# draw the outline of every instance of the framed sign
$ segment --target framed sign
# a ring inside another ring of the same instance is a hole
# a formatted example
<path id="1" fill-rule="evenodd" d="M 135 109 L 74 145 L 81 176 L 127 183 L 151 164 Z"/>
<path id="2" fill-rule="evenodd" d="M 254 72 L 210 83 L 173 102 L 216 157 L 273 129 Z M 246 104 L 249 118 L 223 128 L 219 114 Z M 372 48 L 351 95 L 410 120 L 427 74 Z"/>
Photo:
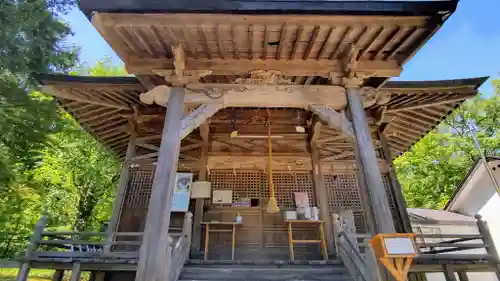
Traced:
<path id="1" fill-rule="evenodd" d="M 193 173 L 177 173 L 176 176 L 175 185 L 172 203 L 172 212 L 187 212 L 189 207 L 190 191 L 191 186 L 193 178 Z"/>

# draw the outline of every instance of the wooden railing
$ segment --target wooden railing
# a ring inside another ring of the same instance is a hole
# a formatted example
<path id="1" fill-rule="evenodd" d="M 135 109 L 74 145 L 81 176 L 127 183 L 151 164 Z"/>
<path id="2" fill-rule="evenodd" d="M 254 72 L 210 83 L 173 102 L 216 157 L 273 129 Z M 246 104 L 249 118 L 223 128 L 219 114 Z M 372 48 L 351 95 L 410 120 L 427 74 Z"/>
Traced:
<path id="1" fill-rule="evenodd" d="M 130 263 L 135 264 L 139 258 L 140 247 L 142 243 L 143 232 L 87 232 L 65 231 L 45 231 L 45 224 L 46 218 L 44 215 L 36 224 L 33 234 L 24 256 L 20 258 L 22 266 L 17 280 L 26 280 L 31 262 L 49 262 L 53 261 L 77 263 L 84 262 L 101 262 L 104 260 L 112 260 L 116 262 Z M 182 232 L 169 232 L 169 236 L 170 242 L 167 250 L 168 258 L 166 268 L 170 269 L 170 281 L 177 281 L 183 266 L 188 257 L 191 243 L 191 236 L 192 214 L 188 212 L 185 217 Z"/>
<path id="2" fill-rule="evenodd" d="M 427 272 L 431 267 L 433 272 L 441 268 L 443 269 L 452 268 L 458 264 L 462 265 L 466 268 L 475 264 L 487 266 L 480 267 L 487 271 L 495 271 L 500 281 L 500 263 L 496 249 L 487 224 L 482 220 L 480 216 L 476 216 L 476 223 L 472 223 L 476 228 L 477 233 L 457 234 L 416 234 L 416 244 L 419 250 L 419 254 L 411 268 L 418 272 Z M 355 281 L 383 280 L 378 278 L 382 272 L 372 275 L 369 273 L 379 272 L 377 262 L 374 257 L 369 244 L 372 235 L 368 234 L 360 234 L 355 232 L 353 217 L 347 212 L 340 215 L 334 214 L 333 218 L 336 237 L 336 246 L 338 257 L 344 264 Z M 475 232 L 473 227 L 470 232 Z"/>
<path id="3" fill-rule="evenodd" d="M 191 245 L 192 223 L 192 213 L 188 212 L 185 217 L 182 232 L 180 236 L 174 244 L 171 244 L 168 254 L 170 258 L 167 260 L 171 263 L 169 265 L 170 271 L 170 281 L 177 281 L 184 265 L 189 256 L 189 253 Z"/>
<path id="4" fill-rule="evenodd" d="M 335 246 L 337 251 L 337 255 L 349 272 L 352 278 L 356 281 L 375 281 L 380 280 L 377 263 L 367 243 L 369 235 L 362 235 L 356 234 L 354 226 L 354 218 L 352 212 L 346 212 L 341 215 L 339 214 L 333 214 L 333 222 L 335 238 Z"/>
<path id="5" fill-rule="evenodd" d="M 356 281 L 371 281 L 369 270 L 369 268 L 360 252 L 356 242 L 351 239 L 344 231 L 340 231 L 337 235 L 337 253 L 339 258 L 344 264 L 351 276 Z"/>

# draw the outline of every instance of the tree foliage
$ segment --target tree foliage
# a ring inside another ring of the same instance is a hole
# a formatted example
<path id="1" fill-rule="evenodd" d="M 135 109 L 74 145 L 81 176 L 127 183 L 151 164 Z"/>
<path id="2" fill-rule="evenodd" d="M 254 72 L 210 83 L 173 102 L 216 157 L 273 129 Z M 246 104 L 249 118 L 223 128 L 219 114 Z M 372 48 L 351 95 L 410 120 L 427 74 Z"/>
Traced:
<path id="1" fill-rule="evenodd" d="M 414 145 L 411 150 L 395 160 L 394 164 L 397 170 L 398 177 L 402 185 L 406 200 L 410 207 L 442 208 L 450 198 L 459 183 L 463 178 L 473 163 L 479 156 L 479 152 L 476 148 L 470 134 L 468 123 L 470 120 L 477 125 L 477 136 L 484 153 L 489 156 L 500 155 L 500 81 L 494 81 L 495 93 L 491 96 L 481 95 L 472 100 L 465 103 L 446 119 L 443 124 Z"/>
<path id="2" fill-rule="evenodd" d="M 108 218 L 118 173 L 118 161 L 110 152 L 99 144 L 74 121 L 71 116 L 57 107 L 53 99 L 36 90 L 35 73 L 60 72 L 68 72 L 91 75 L 122 75 L 126 73 L 122 68 L 109 65 L 109 61 L 105 60 L 91 67 L 81 67 L 75 70 L 77 63 L 76 50 L 64 44 L 65 37 L 70 34 L 70 29 L 57 17 L 75 2 L 70 0 L 7 0 L 0 2 L 0 74 L 0 253 L 4 259 L 10 257 L 24 249 L 34 224 L 43 212 L 49 214 L 48 227 L 70 229 L 98 229 Z"/>

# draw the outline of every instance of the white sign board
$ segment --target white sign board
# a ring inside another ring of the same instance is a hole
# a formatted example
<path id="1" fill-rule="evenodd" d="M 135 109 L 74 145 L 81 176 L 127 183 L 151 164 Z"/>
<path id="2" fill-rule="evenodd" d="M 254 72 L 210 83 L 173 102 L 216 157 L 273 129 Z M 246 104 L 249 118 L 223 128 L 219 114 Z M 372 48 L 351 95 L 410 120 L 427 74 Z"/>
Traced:
<path id="1" fill-rule="evenodd" d="M 389 255 L 411 255 L 416 254 L 414 246 L 411 238 L 407 237 L 387 237 L 385 238 L 384 239 L 385 247 Z"/>
<path id="2" fill-rule="evenodd" d="M 172 212 L 187 212 L 189 207 L 190 193 L 190 188 L 192 183 L 193 177 L 193 173 L 177 173 L 176 176 L 175 186 L 172 203 Z"/>
<path id="3" fill-rule="evenodd" d="M 212 203 L 217 204 L 231 204 L 232 202 L 232 190 L 214 190 L 213 192 Z"/>

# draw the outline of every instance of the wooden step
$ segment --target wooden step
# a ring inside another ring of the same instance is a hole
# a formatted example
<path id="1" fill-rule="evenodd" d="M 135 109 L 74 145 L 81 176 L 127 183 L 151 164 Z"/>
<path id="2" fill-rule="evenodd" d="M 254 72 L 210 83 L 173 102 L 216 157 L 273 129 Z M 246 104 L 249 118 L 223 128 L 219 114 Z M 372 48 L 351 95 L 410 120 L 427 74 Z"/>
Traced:
<path id="1" fill-rule="evenodd" d="M 340 281 L 352 281 L 352 279 L 343 265 L 338 261 L 288 261 L 276 260 L 266 261 L 262 260 L 256 261 L 204 261 L 190 260 L 184 267 L 179 280 L 185 281 L 189 280 L 212 281 L 218 280 L 219 281 L 231 280 L 240 281 L 246 280 L 251 281 L 280 281 L 288 280 L 319 281 L 333 280 Z"/>

